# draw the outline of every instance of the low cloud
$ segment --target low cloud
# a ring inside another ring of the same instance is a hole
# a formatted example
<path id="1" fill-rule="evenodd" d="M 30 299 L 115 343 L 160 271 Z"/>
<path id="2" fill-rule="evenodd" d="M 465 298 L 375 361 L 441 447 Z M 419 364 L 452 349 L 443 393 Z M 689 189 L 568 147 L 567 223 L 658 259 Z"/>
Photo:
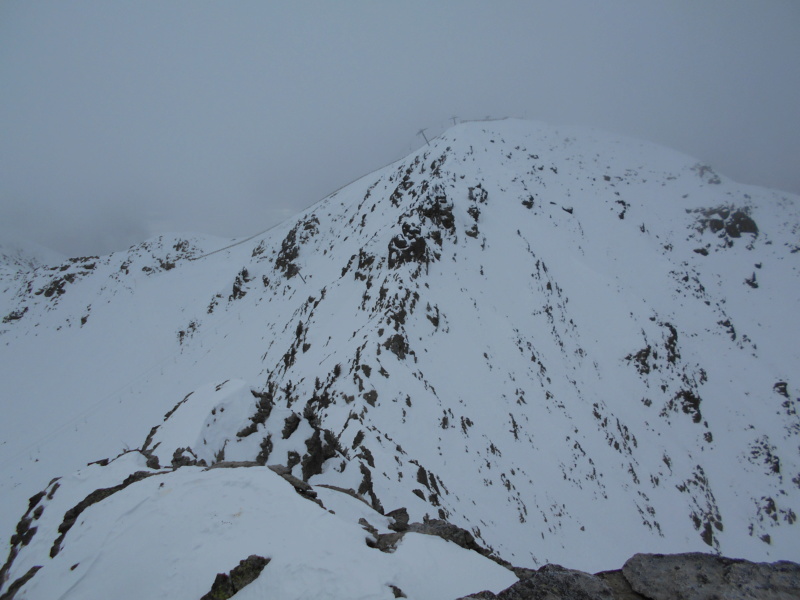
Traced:
<path id="1" fill-rule="evenodd" d="M 579 0 L 527 3 L 462 1 L 340 4 L 204 3 L 175 1 L 170 3 L 5 3 L 0 6 L 0 177 L 0 232 L 29 238 L 68 254 L 106 253 L 162 231 L 194 231 L 227 237 L 251 235 L 306 207 L 346 183 L 408 153 L 425 142 L 416 134 L 421 126 L 439 133 L 455 115 L 463 119 L 511 116 L 599 128 L 664 144 L 692 155 L 738 181 L 799 192 L 800 82 L 793 74 L 800 72 L 800 4 L 788 2 L 752 3 L 727 0 L 677 0 L 662 4 Z"/>

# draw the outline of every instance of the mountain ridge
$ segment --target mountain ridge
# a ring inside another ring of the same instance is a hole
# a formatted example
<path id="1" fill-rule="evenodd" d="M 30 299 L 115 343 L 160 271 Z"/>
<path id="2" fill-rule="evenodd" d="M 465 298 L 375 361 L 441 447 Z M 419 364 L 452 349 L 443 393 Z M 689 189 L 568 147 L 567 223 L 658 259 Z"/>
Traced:
<path id="1" fill-rule="evenodd" d="M 358 180 L 265 234 L 201 259 L 226 243 L 183 236 L 157 238 L 121 253 L 3 277 L 3 328 L 8 394 L 42 397 L 28 421 L 57 393 L 89 396 L 84 403 L 44 421 L 46 432 L 68 421 L 83 461 L 116 454 L 107 443 L 81 433 L 106 429 L 104 411 L 122 423 L 124 443 L 144 450 L 163 466 L 229 460 L 283 465 L 302 481 L 354 489 L 381 513 L 404 505 L 414 520 L 439 517 L 469 531 L 492 552 L 521 567 L 557 562 L 591 570 L 615 567 L 636 551 L 680 552 L 705 549 L 755 559 L 798 558 L 792 530 L 798 508 L 797 407 L 797 293 L 798 207 L 792 196 L 736 184 L 686 156 L 644 143 L 514 121 L 458 125 L 416 153 Z M 41 480 L 78 467 L 77 461 L 47 457 L 50 473 L 34 464 L 49 453 L 27 450 Z M 59 367 L 61 379 L 31 383 L 33 352 L 44 366 Z M 108 343 L 108 330 L 135 351 Z M 114 381 L 126 383 L 110 395 L 90 389 L 113 387 Z M 64 361 L 63 348 L 70 348 L 75 362 Z M 6 487 L 24 479 L 11 472 Z M 13 448 L 26 448 L 21 432 Z"/>

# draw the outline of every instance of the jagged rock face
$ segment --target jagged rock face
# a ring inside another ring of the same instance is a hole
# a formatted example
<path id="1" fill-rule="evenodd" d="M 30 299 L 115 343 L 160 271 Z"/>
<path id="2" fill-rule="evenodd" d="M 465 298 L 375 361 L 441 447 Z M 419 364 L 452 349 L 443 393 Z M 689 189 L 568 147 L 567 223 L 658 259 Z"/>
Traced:
<path id="1" fill-rule="evenodd" d="M 114 349 L 108 355 L 138 387 L 121 391 L 114 412 L 136 444 L 155 425 L 160 426 L 147 449 L 162 465 L 246 461 L 287 466 L 295 478 L 356 490 L 377 510 L 406 506 L 411 520 L 443 519 L 465 529 L 480 543 L 515 565 L 533 567 L 551 561 L 591 570 L 613 567 L 637 551 L 716 551 L 757 559 L 798 558 L 795 523 L 800 506 L 798 388 L 800 311 L 797 303 L 800 218 L 796 198 L 736 185 L 685 156 L 634 142 L 510 121 L 460 125 L 409 157 L 358 181 L 261 237 L 206 257 L 214 246 L 180 239 L 44 271 L 18 272 L 7 282 L 1 336 L 11 350 L 37 324 L 41 342 L 57 346 L 113 328 L 141 294 L 164 314 L 140 314 L 136 336 L 153 344 L 157 368 L 132 350 Z M 59 383 L 75 398 L 92 369 L 77 367 Z M 195 389 L 171 414 L 162 416 Z"/>
<path id="2" fill-rule="evenodd" d="M 594 575 L 553 565 L 547 565 L 497 594 L 485 590 L 458 600 L 556 600 L 561 599 L 582 600 L 711 600 L 722 598 L 729 600 L 793 600 L 800 594 L 800 565 L 785 561 L 773 563 L 755 563 L 699 553 L 672 555 L 656 555 L 638 554 L 627 561 L 621 571 L 605 572 Z"/>

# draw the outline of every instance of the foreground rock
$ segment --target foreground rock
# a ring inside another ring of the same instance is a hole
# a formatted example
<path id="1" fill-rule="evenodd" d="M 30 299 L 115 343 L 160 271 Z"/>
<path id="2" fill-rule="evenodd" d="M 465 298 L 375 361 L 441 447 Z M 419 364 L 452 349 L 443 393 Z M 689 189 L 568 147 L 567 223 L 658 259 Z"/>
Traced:
<path id="1" fill-rule="evenodd" d="M 557 565 L 545 565 L 545 566 L 496 595 L 488 591 L 484 591 L 459 600 L 489 600 L 493 599 L 512 600 L 556 600 L 560 599 L 589 600 L 611 600 L 615 598 L 609 586 L 600 577 L 578 571 L 564 568 Z"/>
<path id="2" fill-rule="evenodd" d="M 622 570 L 624 576 L 635 591 L 653 600 L 669 600 L 677 598 L 704 600 L 723 597 L 727 600 L 753 599 L 786 600 L 800 598 L 800 565 L 786 561 L 771 563 L 756 563 L 699 553 L 673 555 L 656 555 L 638 554 L 628 560 Z"/>
<path id="3" fill-rule="evenodd" d="M 483 591 L 458 600 L 719 600 L 795 600 L 800 598 L 800 565 L 792 562 L 758 563 L 700 553 L 673 554 L 637 554 L 627 561 L 621 570 L 604 572 L 593 575 L 555 565 L 547 565 L 499 593 Z"/>

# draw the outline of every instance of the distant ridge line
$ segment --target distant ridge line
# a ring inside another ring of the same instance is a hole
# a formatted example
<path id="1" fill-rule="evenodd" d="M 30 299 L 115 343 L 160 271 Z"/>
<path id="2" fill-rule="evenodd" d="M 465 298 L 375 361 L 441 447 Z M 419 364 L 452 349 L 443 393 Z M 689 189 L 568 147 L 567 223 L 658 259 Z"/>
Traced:
<path id="1" fill-rule="evenodd" d="M 343 189 L 358 181 L 392 165 L 403 160 L 406 156 L 393 160 L 365 174 L 358 176 L 350 181 L 345 183 L 331 193 L 316 201 L 308 205 L 304 210 L 315 204 L 333 196 Z M 218 249 L 199 256 L 189 258 L 190 261 L 198 260 L 212 255 L 242 244 L 268 232 L 294 216 L 294 215 L 262 231 Z"/>
<path id="2" fill-rule="evenodd" d="M 201 259 L 234 247 L 249 241 L 264 234 L 286 221 L 286 219 L 262 231 L 218 249 L 202 255 L 194 257 L 190 257 L 188 260 L 193 261 Z M 320 201 L 333 196 L 346 187 L 364 178 L 405 159 L 406 155 L 402 157 L 393 160 L 363 175 L 359 176 L 344 184 L 329 194 L 317 201 L 307 206 L 306 209 Z M 461 119 L 458 124 L 465 123 L 484 122 L 499 121 L 506 120 L 513 117 L 499 117 L 497 118 L 488 117 L 481 119 Z M 442 135 L 440 134 L 431 138 L 431 140 L 437 139 Z M 446 126 L 445 131 L 450 128 Z"/>

